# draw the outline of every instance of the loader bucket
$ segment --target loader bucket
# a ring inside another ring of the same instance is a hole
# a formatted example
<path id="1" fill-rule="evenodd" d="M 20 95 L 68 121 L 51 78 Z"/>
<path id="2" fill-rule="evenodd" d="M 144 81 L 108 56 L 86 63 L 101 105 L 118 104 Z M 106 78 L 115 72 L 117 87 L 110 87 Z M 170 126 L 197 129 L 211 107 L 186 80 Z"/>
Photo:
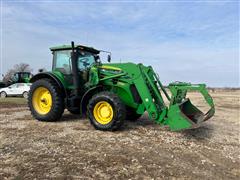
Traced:
<path id="1" fill-rule="evenodd" d="M 170 105 L 167 116 L 166 123 L 170 128 L 170 129 L 174 131 L 186 129 L 195 128 L 199 127 L 202 123 L 203 122 L 207 120 L 213 116 L 215 112 L 213 101 L 211 97 L 208 93 L 204 86 L 200 86 L 199 90 L 205 99 L 210 108 L 206 113 L 204 113 L 199 109 L 191 103 L 191 101 L 187 98 L 182 99 L 180 103 L 174 103 L 170 104 Z M 180 95 L 176 94 L 176 97 Z"/>
<path id="2" fill-rule="evenodd" d="M 195 128 L 200 127 L 198 126 L 202 124 L 201 123 L 207 120 L 211 117 L 212 117 L 214 113 L 214 109 L 211 109 L 205 114 L 197 108 L 197 107 L 193 105 L 189 99 L 186 100 L 186 101 L 178 105 L 179 104 L 172 105 L 169 109 L 167 118 L 166 123 L 170 128 L 170 129 L 174 131 L 186 129 Z"/>

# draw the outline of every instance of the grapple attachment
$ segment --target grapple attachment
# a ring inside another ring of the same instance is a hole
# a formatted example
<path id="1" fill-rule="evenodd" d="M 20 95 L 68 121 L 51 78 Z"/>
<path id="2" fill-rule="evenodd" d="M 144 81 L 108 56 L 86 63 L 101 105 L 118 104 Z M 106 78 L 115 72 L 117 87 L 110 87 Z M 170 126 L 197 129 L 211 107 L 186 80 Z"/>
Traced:
<path id="1" fill-rule="evenodd" d="M 175 131 L 185 129 L 194 128 L 198 127 L 201 123 L 207 120 L 213 116 L 215 112 L 214 104 L 212 99 L 207 90 L 205 84 L 201 84 L 193 85 L 189 83 L 185 83 L 177 82 L 178 83 L 173 83 L 169 84 L 169 88 L 172 94 L 166 120 L 164 124 L 169 126 L 171 130 Z M 187 91 L 199 91 L 203 96 L 210 108 L 207 112 L 208 113 L 203 113 L 202 111 L 192 104 L 192 102 L 187 98 L 186 97 Z"/>

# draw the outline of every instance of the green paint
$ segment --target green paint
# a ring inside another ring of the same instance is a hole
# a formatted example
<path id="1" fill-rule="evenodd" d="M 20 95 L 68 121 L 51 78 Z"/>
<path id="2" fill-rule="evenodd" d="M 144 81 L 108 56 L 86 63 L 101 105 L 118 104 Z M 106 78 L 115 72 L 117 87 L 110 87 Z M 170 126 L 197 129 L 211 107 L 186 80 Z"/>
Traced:
<path id="1" fill-rule="evenodd" d="M 177 130 L 186 129 L 199 126 L 199 124 L 213 116 L 215 111 L 213 101 L 211 97 L 207 92 L 205 84 L 199 84 L 193 85 L 189 83 L 178 82 L 176 83 L 170 83 L 168 87 L 171 93 L 170 97 L 160 81 L 157 74 L 153 71 L 152 67 L 147 67 L 140 64 L 137 65 L 132 63 L 121 63 L 119 64 L 107 64 L 115 68 L 120 68 L 121 70 L 117 79 L 118 83 L 114 85 L 111 81 L 106 82 L 102 82 L 105 86 L 113 87 L 113 86 L 119 90 L 122 86 L 126 87 L 122 90 L 114 91 L 124 102 L 127 105 L 139 109 L 140 114 L 141 113 L 146 110 L 148 113 L 150 118 L 154 120 L 160 124 L 169 126 L 171 130 Z M 190 101 L 186 99 L 186 95 L 188 91 L 199 91 L 204 97 L 207 103 L 210 107 L 210 109 L 205 115 L 193 105 L 192 105 Z M 142 103 L 135 106 L 134 101 L 131 97 L 131 93 L 130 88 L 131 83 L 135 85 L 142 100 Z M 165 95 L 170 102 L 170 106 L 166 107 L 165 103 L 163 100 L 161 92 Z M 102 79 L 111 79 L 111 78 L 111 75 L 104 72 L 105 77 Z M 140 110 L 143 106 L 145 110 Z M 115 74 L 112 78 L 117 77 Z M 128 96 L 125 94 L 129 94 Z"/>
<path id="2" fill-rule="evenodd" d="M 175 82 L 177 83 L 170 83 L 168 87 L 172 95 L 169 95 L 151 66 L 145 66 L 141 64 L 127 63 L 109 63 L 105 64 L 95 63 L 83 71 L 88 73 L 88 79 L 85 83 L 82 76 L 81 78 L 84 83 L 82 89 L 83 92 L 87 92 L 91 88 L 98 86 L 102 86 L 106 90 L 111 91 L 118 95 L 125 105 L 136 109 L 136 113 L 142 114 L 147 111 L 150 119 L 154 120 L 157 124 L 168 126 L 173 131 L 191 128 L 197 126 L 214 115 L 215 110 L 213 101 L 211 97 L 207 92 L 205 84 L 199 84 L 193 85 L 189 83 Z M 186 95 L 188 91 L 197 91 L 201 93 L 210 107 L 210 109 L 205 115 L 187 99 Z M 55 68 L 52 72 L 61 82 L 66 90 L 72 90 L 75 88 L 68 74 L 68 81 L 66 75 Z M 97 55 L 100 51 L 93 48 L 79 45 L 76 47 L 83 51 L 87 51 Z M 60 46 L 51 48 L 52 51 L 70 50 L 72 46 Z M 134 87 L 142 102 L 137 102 L 134 98 L 133 94 L 134 90 L 130 91 Z M 167 100 L 169 100 L 169 107 L 167 107 L 163 99 L 162 95 L 166 96 Z M 79 73 L 80 77 L 83 72 Z"/>

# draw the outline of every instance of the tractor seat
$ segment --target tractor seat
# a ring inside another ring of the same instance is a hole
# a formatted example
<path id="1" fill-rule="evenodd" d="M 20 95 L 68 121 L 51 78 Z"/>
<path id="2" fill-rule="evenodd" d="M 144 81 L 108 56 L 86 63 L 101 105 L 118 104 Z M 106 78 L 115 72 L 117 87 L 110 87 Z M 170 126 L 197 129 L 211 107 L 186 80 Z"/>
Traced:
<path id="1" fill-rule="evenodd" d="M 81 71 L 80 72 L 80 77 L 83 79 L 84 83 L 88 82 L 89 78 L 89 71 L 85 70 Z"/>

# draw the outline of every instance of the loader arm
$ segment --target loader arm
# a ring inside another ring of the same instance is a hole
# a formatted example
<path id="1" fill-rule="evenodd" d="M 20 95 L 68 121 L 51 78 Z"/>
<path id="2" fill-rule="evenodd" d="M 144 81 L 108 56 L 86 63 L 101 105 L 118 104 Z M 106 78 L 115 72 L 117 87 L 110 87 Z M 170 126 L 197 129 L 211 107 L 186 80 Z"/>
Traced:
<path id="1" fill-rule="evenodd" d="M 179 82 L 174 83 L 170 83 L 168 87 L 171 93 L 171 98 L 168 94 L 161 82 L 158 76 L 154 71 L 151 66 L 147 67 L 143 66 L 142 64 L 138 64 L 137 66 L 140 75 L 133 81 L 140 95 L 146 110 L 148 113 L 150 118 L 159 124 L 169 126 L 170 129 L 174 131 L 179 130 L 198 127 L 201 123 L 209 119 L 214 115 L 215 111 L 213 100 L 209 94 L 206 88 L 206 84 L 194 84 Z M 202 112 L 195 106 L 191 102 L 186 96 L 188 91 L 197 91 L 201 93 L 206 101 L 210 108 L 206 114 Z M 162 97 L 161 90 L 163 93 L 170 102 L 168 107 L 166 106 Z"/>
<path id="2" fill-rule="evenodd" d="M 145 107 L 147 112 L 148 112 L 149 116 L 152 120 L 158 121 L 162 121 L 165 117 L 167 112 L 167 108 L 165 104 L 161 94 L 158 88 L 157 83 L 154 78 L 154 74 L 155 74 L 151 67 L 146 67 L 141 64 L 138 65 L 140 76 L 133 81 L 136 87 Z"/>

